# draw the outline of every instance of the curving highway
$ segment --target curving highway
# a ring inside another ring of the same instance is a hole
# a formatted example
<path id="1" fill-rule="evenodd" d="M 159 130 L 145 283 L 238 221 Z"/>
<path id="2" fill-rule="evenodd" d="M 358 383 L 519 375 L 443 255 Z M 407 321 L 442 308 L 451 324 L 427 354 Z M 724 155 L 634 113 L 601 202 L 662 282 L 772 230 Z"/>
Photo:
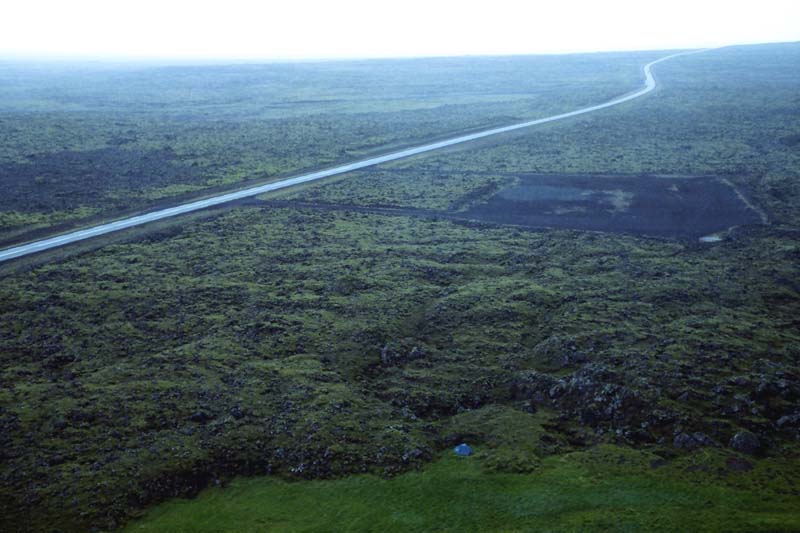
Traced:
<path id="1" fill-rule="evenodd" d="M 172 207 L 52 237 L 5 249 L 0 250 L 0 262 L 32 254 L 155 221 L 196 211 L 252 196 L 289 187 L 412 156 L 479 139 L 537 125 L 561 120 L 615 106 L 642 97 L 655 89 L 657 84 L 652 74 L 652 66 L 675 57 L 702 52 L 704 49 L 672 54 L 646 64 L 643 68 L 645 79 L 644 87 L 633 93 L 596 105 L 557 115 L 477 132 L 398 151 L 392 153 L 286 179 Z"/>

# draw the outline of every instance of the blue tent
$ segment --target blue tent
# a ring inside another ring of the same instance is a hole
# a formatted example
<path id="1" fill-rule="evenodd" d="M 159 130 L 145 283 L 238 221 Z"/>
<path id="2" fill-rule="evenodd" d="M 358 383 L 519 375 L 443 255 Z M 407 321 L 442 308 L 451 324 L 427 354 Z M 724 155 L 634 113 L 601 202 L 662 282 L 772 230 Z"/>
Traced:
<path id="1" fill-rule="evenodd" d="M 454 448 L 454 451 L 457 455 L 462 456 L 468 456 L 472 454 L 472 448 L 468 445 L 466 443 L 462 443 L 460 444 Z"/>

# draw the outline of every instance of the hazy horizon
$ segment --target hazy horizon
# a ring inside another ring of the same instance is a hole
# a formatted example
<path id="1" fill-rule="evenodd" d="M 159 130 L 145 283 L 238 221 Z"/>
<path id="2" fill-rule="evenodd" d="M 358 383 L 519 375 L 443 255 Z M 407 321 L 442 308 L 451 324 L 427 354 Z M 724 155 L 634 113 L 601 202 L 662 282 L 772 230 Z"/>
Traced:
<path id="1" fill-rule="evenodd" d="M 406 1 L 402 6 L 350 0 L 329 4 L 305 0 L 290 5 L 260 6 L 241 0 L 232 0 L 222 5 L 211 1 L 159 3 L 147 0 L 133 4 L 81 0 L 67 4 L 46 0 L 38 0 L 6 8 L 0 27 L 0 60 L 159 62 L 284 61 L 559 54 L 687 49 L 800 41 L 800 3 L 778 0 L 732 5 L 721 2 L 695 2 L 680 0 L 669 5 L 654 5 L 626 0 L 617 0 L 597 5 L 571 0 L 536 7 L 502 0 L 491 3 L 442 1 L 432 5 L 419 0 Z"/>
<path id="2" fill-rule="evenodd" d="M 683 48 L 675 48 L 617 49 L 582 51 L 516 53 L 475 54 L 451 54 L 404 56 L 389 56 L 283 57 L 240 57 L 236 56 L 226 57 L 197 57 L 165 56 L 161 57 L 139 56 L 41 55 L 7 55 L 0 53 L 0 62 L 9 63 L 24 63 L 29 62 L 47 64 L 57 63 L 70 64 L 94 64 L 121 65 L 125 64 L 154 65 L 172 64 L 177 65 L 209 65 L 275 63 L 311 63 L 364 61 L 431 59 L 532 56 L 584 55 L 595 54 L 607 54 L 688 50 L 707 48 L 725 48 L 741 46 L 761 46 L 800 43 L 799 40 L 743 43 L 736 43 L 711 47 Z"/>

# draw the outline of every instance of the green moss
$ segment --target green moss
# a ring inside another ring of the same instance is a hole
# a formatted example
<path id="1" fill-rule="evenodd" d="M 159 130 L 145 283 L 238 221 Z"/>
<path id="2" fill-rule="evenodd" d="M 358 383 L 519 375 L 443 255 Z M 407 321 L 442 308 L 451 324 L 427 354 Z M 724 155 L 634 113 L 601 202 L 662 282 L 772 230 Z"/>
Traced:
<path id="1" fill-rule="evenodd" d="M 55 224 L 67 220 L 85 218 L 97 213 L 100 209 L 87 207 L 63 211 L 41 212 L 30 212 L 10 211 L 0 212 L 0 231 L 7 231 L 24 225 L 27 229 L 37 228 Z"/>

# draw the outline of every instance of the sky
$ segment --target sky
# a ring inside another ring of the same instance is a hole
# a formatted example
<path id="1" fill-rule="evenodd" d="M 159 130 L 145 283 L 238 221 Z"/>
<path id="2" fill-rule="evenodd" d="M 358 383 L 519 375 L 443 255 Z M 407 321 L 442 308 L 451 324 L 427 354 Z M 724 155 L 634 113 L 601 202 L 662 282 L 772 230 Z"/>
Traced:
<path id="1" fill-rule="evenodd" d="M 800 0 L 690 0 L 547 0 L 491 0 L 481 1 L 459 0 L 258 0 L 4 0 L 0 6 L 0 56 L 9 57 L 152 59 L 302 59 L 556 53 L 691 48 L 770 42 L 800 41 Z"/>

